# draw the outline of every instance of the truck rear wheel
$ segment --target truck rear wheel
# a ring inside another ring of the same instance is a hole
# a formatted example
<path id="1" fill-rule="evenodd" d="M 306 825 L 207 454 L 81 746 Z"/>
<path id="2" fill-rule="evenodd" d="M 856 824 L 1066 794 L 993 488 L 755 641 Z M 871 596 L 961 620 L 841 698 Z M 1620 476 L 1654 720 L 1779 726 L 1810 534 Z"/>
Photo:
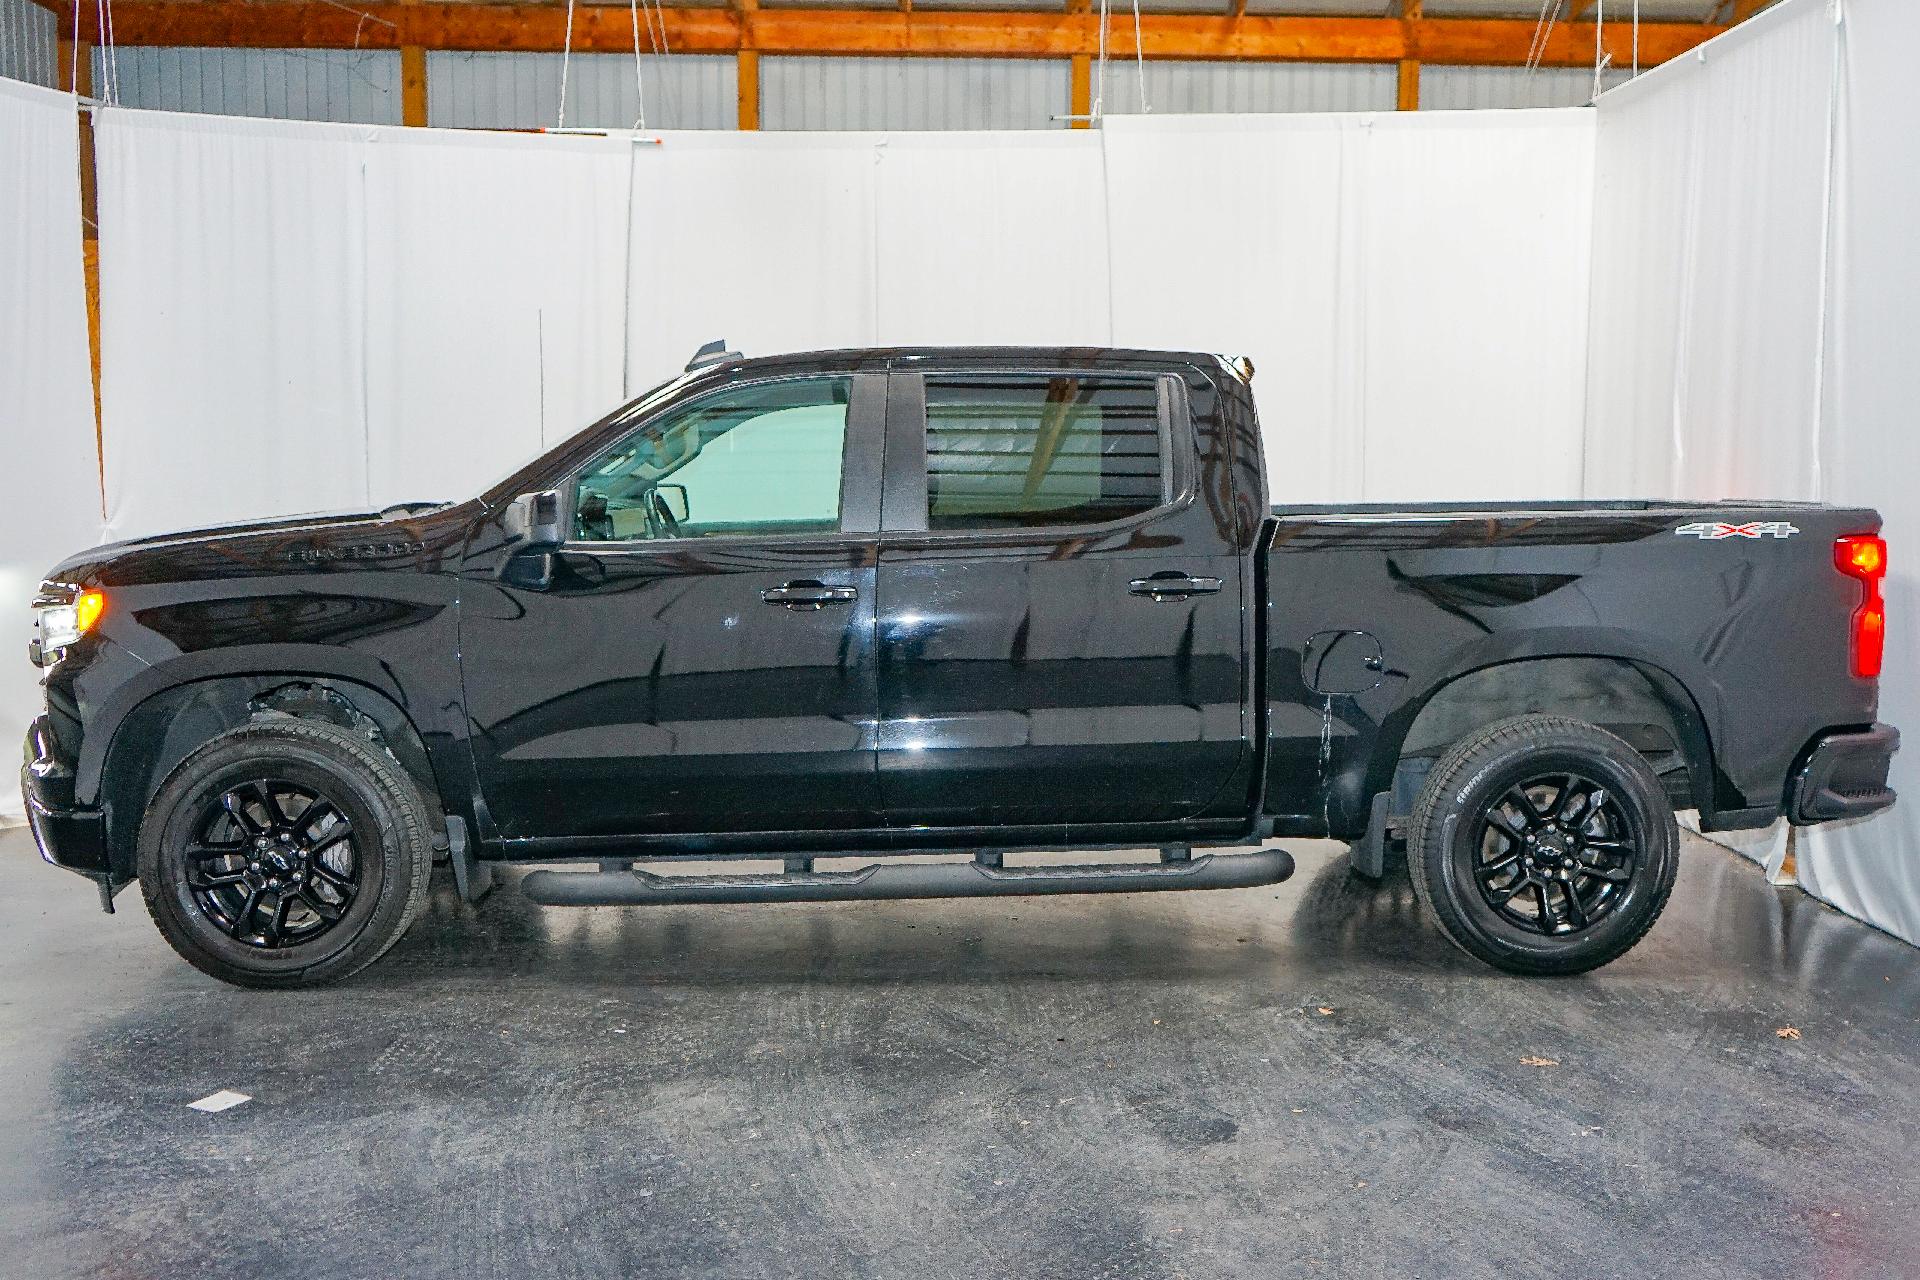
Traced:
<path id="1" fill-rule="evenodd" d="M 1471 955 L 1510 972 L 1533 975 L 1572 974 L 1602 966 L 1629 950 L 1652 927 L 1671 893 L 1678 865 L 1678 831 L 1670 803 L 1657 776 L 1631 745 L 1595 725 L 1565 717 L 1523 716 L 1495 724 L 1457 743 L 1435 766 L 1415 807 L 1408 844 L 1409 872 L 1417 895 L 1450 940 Z"/>
<path id="2" fill-rule="evenodd" d="M 192 752 L 163 782 L 146 810 L 138 840 L 138 873 L 147 907 L 164 937 L 188 963 L 225 982 L 261 988 L 303 988 L 343 978 L 376 960 L 405 932 L 425 895 L 433 854 L 426 803 L 398 763 L 360 735 L 330 723 L 288 718 L 256 722 L 227 732 Z"/>

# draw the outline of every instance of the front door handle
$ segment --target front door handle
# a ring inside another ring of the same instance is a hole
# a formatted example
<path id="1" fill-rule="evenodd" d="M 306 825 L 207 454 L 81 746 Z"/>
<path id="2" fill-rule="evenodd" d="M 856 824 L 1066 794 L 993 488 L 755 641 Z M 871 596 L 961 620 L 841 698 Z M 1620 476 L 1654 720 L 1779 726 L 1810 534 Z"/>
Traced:
<path id="1" fill-rule="evenodd" d="M 1221 588 L 1221 579 L 1214 577 L 1198 577 L 1175 573 L 1165 573 L 1131 580 L 1129 593 L 1149 597 L 1157 602 L 1184 599 L 1197 594 L 1217 593 Z"/>
<path id="2" fill-rule="evenodd" d="M 763 602 L 797 611 L 822 609 L 826 604 L 850 602 L 857 597 L 857 589 L 851 586 L 831 586 L 810 579 L 788 583 L 762 592 Z"/>

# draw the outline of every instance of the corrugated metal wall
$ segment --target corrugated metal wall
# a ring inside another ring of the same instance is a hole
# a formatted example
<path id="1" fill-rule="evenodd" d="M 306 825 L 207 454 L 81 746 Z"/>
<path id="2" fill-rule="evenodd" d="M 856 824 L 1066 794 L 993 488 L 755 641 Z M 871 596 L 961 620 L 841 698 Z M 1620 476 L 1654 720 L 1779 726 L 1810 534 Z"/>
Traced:
<path id="1" fill-rule="evenodd" d="M 96 48 L 93 59 L 94 97 L 105 99 L 110 95 L 122 105 L 189 112 L 340 122 L 399 124 L 401 120 L 399 53 L 390 51 L 173 48 L 121 47 L 111 52 Z"/>
<path id="2" fill-rule="evenodd" d="M 1253 113 L 1393 110 L 1396 104 L 1397 69 L 1392 64 L 1259 63 L 1148 61 L 1144 67 L 1148 105 L 1154 113 Z M 1115 59 L 1108 62 L 1103 100 L 1105 111 L 1114 115 L 1140 111 L 1140 67 L 1135 61 Z"/>
<path id="3" fill-rule="evenodd" d="M 1421 73 L 1420 104 L 1423 109 L 1459 109 L 1581 106 L 1591 102 L 1595 77 L 1588 68 L 1548 68 L 1424 66 Z M 1631 77 L 1627 71 L 1609 71 L 1603 78 L 1603 87 L 1609 88 Z"/>
<path id="4" fill-rule="evenodd" d="M 431 52 L 427 56 L 429 125 L 523 130 L 557 125 L 562 58 L 561 54 Z M 736 60 L 731 56 L 673 55 L 640 59 L 645 96 L 645 126 L 651 129 L 731 129 L 737 125 Z M 633 57 L 625 54 L 574 54 L 567 71 L 567 127 L 633 128 L 640 118 Z"/>
<path id="5" fill-rule="evenodd" d="M 1065 127 L 1053 118 L 1069 111 L 1070 71 L 1068 62 L 1024 59 L 767 56 L 761 59 L 761 125 L 767 129 L 1016 129 Z"/>
<path id="6" fill-rule="evenodd" d="M 53 13 L 27 0 L 0 0 L 0 75 L 54 88 L 57 77 L 57 22 Z"/>

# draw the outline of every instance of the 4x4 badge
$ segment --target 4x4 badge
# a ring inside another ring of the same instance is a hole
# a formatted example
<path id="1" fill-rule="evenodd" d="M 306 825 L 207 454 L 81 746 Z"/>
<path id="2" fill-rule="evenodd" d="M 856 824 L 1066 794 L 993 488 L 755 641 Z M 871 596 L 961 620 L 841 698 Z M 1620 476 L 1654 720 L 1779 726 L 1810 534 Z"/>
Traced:
<path id="1" fill-rule="evenodd" d="M 1697 537 L 1706 540 L 1717 540 L 1733 537 L 1753 538 L 1772 537 L 1778 539 L 1789 538 L 1800 531 L 1793 524 L 1783 521 L 1757 521 L 1738 524 L 1719 522 L 1699 522 L 1682 525 L 1675 529 L 1676 535 Z"/>

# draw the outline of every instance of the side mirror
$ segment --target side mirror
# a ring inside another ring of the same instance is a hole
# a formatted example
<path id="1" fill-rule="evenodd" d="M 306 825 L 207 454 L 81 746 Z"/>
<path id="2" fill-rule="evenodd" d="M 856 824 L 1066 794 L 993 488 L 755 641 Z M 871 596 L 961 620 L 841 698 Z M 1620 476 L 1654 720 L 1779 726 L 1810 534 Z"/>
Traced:
<path id="1" fill-rule="evenodd" d="M 509 539 L 522 551 L 545 551 L 557 548 L 566 541 L 566 531 L 563 524 L 563 505 L 561 493 L 555 489 L 519 495 L 505 511 L 503 522 Z"/>
<path id="2" fill-rule="evenodd" d="M 677 483 L 656 485 L 655 491 L 665 504 L 669 513 L 676 522 L 687 522 L 690 518 L 690 500 L 685 486 Z"/>

